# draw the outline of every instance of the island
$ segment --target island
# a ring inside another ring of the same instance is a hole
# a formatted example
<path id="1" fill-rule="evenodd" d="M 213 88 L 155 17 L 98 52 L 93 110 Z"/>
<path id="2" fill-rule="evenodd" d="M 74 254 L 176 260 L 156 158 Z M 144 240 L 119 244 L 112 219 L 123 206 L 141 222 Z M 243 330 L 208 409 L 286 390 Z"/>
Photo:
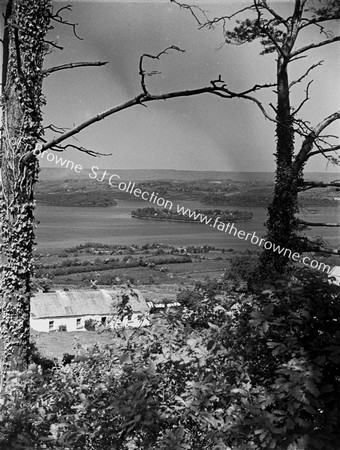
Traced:
<path id="1" fill-rule="evenodd" d="M 184 208 L 182 213 L 177 212 L 166 209 L 160 209 L 152 207 L 148 207 L 144 208 L 141 208 L 131 211 L 131 218 L 153 220 L 172 221 L 188 223 L 197 223 L 206 224 L 211 219 L 219 218 L 219 221 L 224 223 L 240 221 L 247 221 L 253 219 L 253 215 L 252 212 L 241 210 L 243 211 L 237 210 L 233 211 L 216 209 L 202 210 L 195 209 L 185 214 L 184 211 L 189 211 Z"/>

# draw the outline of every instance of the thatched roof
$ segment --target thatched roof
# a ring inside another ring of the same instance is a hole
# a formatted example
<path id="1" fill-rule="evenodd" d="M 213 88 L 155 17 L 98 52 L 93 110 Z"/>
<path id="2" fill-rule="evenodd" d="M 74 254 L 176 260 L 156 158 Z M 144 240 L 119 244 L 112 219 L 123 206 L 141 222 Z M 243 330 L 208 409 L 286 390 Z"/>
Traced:
<path id="1" fill-rule="evenodd" d="M 31 300 L 31 314 L 33 318 L 65 317 L 74 316 L 99 315 L 108 315 L 113 314 L 113 309 L 120 302 L 125 291 L 121 289 L 115 290 L 100 290 L 66 291 L 61 291 L 46 293 L 35 293 Z M 148 312 L 149 308 L 139 290 L 129 290 L 129 304 L 134 312 Z"/>

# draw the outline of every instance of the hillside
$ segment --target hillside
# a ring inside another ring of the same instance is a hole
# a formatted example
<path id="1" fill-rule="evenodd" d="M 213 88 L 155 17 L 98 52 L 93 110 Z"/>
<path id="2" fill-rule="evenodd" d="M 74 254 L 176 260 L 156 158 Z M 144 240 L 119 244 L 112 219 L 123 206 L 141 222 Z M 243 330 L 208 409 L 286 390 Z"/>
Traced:
<path id="1" fill-rule="evenodd" d="M 36 190 L 36 198 L 38 203 L 52 206 L 77 206 L 92 207 L 115 206 L 117 200 L 136 200 L 136 196 L 109 185 L 110 176 L 115 174 L 110 184 L 116 185 L 122 181 L 136 183 L 135 187 L 150 193 L 155 192 L 167 200 L 197 201 L 203 204 L 221 206 L 240 206 L 244 207 L 259 206 L 265 207 L 270 203 L 274 190 L 273 174 L 267 173 L 244 173 L 172 171 L 168 170 L 160 171 L 156 170 L 114 171 L 99 172 L 96 179 L 90 177 L 93 173 L 85 169 L 79 174 L 59 169 L 42 169 L 40 178 Z M 339 202 L 333 199 L 340 196 L 337 188 L 327 188 L 325 189 L 314 189 L 301 194 L 301 205 L 306 206 L 338 206 Z M 333 180 L 336 174 L 314 174 L 307 177 L 311 179 Z"/>

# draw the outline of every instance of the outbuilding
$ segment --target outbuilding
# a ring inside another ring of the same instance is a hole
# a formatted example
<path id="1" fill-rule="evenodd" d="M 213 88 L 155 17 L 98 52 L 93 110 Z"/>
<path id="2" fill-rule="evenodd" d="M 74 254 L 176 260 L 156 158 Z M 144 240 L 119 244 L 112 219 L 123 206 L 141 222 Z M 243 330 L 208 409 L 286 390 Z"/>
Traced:
<path id="1" fill-rule="evenodd" d="M 332 283 L 337 285 L 340 286 L 340 266 L 334 266 L 331 270 L 328 275 L 329 278 L 331 278 Z"/>

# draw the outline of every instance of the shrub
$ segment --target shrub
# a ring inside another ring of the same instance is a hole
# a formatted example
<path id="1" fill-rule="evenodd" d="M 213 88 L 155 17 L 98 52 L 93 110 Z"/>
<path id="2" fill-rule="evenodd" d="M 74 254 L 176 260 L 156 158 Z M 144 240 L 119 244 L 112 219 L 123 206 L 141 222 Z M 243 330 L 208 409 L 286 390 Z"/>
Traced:
<path id="1" fill-rule="evenodd" d="M 249 281 L 256 280 L 258 277 L 258 271 L 259 267 L 258 258 L 256 254 L 249 255 L 233 256 L 230 260 L 230 269 L 228 275 L 229 278 L 236 280 Z"/>
<path id="2" fill-rule="evenodd" d="M 116 331 L 111 346 L 101 349 L 97 347 L 80 354 L 70 366 L 56 367 L 48 374 L 42 373 L 37 366 L 31 366 L 27 372 L 14 374 L 9 380 L 0 416 L 0 446 L 7 449 L 32 448 L 103 450 L 136 448 L 153 450 L 188 449 L 286 450 L 296 448 L 307 450 L 337 450 L 340 446 L 340 429 L 339 424 L 340 394 L 340 288 L 309 271 L 297 271 L 294 276 L 269 280 L 267 287 L 252 295 L 236 294 L 218 297 L 201 291 L 202 298 L 177 314 L 168 313 L 147 329 Z"/>
<path id="3" fill-rule="evenodd" d="M 89 319 L 85 320 L 84 326 L 87 331 L 95 331 L 96 327 L 96 321 L 92 319 Z"/>

